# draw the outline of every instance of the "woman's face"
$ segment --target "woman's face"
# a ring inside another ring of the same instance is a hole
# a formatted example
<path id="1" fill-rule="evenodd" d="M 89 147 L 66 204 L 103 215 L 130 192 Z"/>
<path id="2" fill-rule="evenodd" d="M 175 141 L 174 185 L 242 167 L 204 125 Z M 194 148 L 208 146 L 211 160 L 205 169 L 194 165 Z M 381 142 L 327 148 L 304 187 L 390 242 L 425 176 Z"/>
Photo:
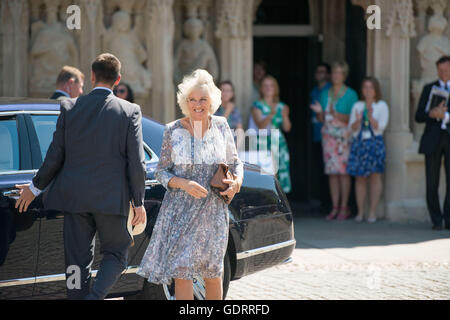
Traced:
<path id="1" fill-rule="evenodd" d="M 220 87 L 220 89 L 222 93 L 221 98 L 222 96 L 222 104 L 224 104 L 230 102 L 234 95 L 233 88 L 228 84 L 222 84 Z"/>
<path id="2" fill-rule="evenodd" d="M 207 119 L 209 115 L 211 108 L 211 101 L 208 93 L 206 89 L 196 88 L 189 95 L 187 101 L 189 112 L 189 116 L 192 121 L 202 121 Z"/>
<path id="3" fill-rule="evenodd" d="M 126 86 L 124 85 L 120 85 L 120 83 L 117 87 L 116 92 L 117 97 L 118 97 L 122 99 L 126 100 L 128 96 L 128 90 Z"/>
<path id="4" fill-rule="evenodd" d="M 341 67 L 337 67 L 333 69 L 332 74 L 332 81 L 334 85 L 341 85 L 344 83 L 346 76 L 344 71 Z"/>
<path id="5" fill-rule="evenodd" d="M 376 94 L 374 86 L 371 81 L 365 81 L 362 88 L 362 92 L 363 96 L 365 99 L 366 100 L 374 101 L 375 99 Z"/>
<path id="6" fill-rule="evenodd" d="M 275 86 L 274 82 L 270 79 L 264 79 L 261 85 L 261 90 L 264 97 L 268 97 L 273 98 L 275 95 Z"/>

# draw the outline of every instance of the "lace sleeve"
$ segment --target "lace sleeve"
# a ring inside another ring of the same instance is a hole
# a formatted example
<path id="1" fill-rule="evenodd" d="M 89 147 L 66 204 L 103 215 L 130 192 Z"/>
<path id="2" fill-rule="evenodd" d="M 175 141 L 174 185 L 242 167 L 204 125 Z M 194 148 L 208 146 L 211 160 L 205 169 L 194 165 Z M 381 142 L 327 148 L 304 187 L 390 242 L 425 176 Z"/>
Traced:
<path id="1" fill-rule="evenodd" d="M 237 151 L 233 133 L 230 128 L 227 121 L 223 121 L 224 128 L 224 132 L 226 147 L 226 162 L 229 167 L 231 172 L 236 176 L 243 177 L 244 173 L 243 164 L 241 160 L 239 159 Z"/>
<path id="2" fill-rule="evenodd" d="M 160 157 L 157 167 L 155 171 L 155 178 L 167 189 L 169 189 L 168 184 L 171 179 L 175 176 L 171 171 L 173 166 L 173 162 L 171 156 L 172 151 L 171 136 L 171 132 L 167 125 L 164 130 L 162 143 Z"/>

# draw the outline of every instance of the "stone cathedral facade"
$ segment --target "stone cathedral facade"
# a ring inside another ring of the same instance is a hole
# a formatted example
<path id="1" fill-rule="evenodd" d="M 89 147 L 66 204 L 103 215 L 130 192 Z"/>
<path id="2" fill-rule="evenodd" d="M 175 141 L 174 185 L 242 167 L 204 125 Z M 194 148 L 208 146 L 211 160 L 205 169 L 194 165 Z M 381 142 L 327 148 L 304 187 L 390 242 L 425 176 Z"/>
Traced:
<path id="1" fill-rule="evenodd" d="M 248 108 L 251 104 L 254 22 L 256 11 L 262 0 L 0 0 L 1 23 L 0 28 L 0 96 L 12 96 L 48 97 L 54 89 L 54 83 L 60 67 L 67 64 L 80 68 L 86 76 L 85 91 L 90 91 L 90 64 L 99 53 L 107 51 L 117 55 L 123 64 L 123 79 L 135 89 L 137 103 L 141 105 L 143 113 L 165 123 L 173 120 L 180 115 L 175 102 L 176 85 L 184 74 L 196 68 L 205 68 L 218 80 L 230 80 L 235 84 L 237 106 L 242 106 L 243 119 L 248 118 Z M 367 75 L 374 75 L 380 80 L 384 96 L 390 107 L 390 122 L 385 134 L 387 157 L 383 203 L 378 216 L 393 220 L 428 220 L 425 200 L 424 157 L 417 153 L 418 141 L 424 127 L 414 123 L 414 114 L 422 86 L 437 77 L 434 62 L 439 56 L 450 53 L 449 36 L 450 0 L 352 0 L 351 4 L 361 6 L 364 10 L 371 5 L 378 5 L 381 11 L 381 29 L 367 31 Z M 330 62 L 345 59 L 345 34 L 341 31 L 345 21 L 345 0 L 303 0 L 309 3 L 310 25 L 305 30 L 323 39 L 323 60 Z M 67 7 L 74 4 L 81 8 L 81 29 L 71 31 L 66 27 Z M 445 181 L 441 181 L 442 193 L 445 188 Z"/>

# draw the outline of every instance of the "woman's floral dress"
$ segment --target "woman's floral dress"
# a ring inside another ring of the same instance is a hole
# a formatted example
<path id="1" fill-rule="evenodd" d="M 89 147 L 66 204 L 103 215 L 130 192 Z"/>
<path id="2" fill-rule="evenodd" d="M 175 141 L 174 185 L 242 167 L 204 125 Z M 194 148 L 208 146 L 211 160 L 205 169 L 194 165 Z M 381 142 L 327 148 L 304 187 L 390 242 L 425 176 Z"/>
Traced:
<path id="1" fill-rule="evenodd" d="M 264 150 L 273 151 L 273 161 L 280 160 L 275 164 L 278 166 L 277 177 L 285 193 L 289 193 L 292 189 L 290 175 L 290 157 L 287 143 L 281 128 L 283 122 L 282 111 L 286 105 L 279 101 L 276 107 L 276 112 L 272 119 L 272 122 L 269 129 L 279 129 L 278 143 L 280 148 L 272 150 L 271 146 L 272 138 L 269 130 L 267 138 L 261 135 L 258 140 L 258 147 Z M 254 103 L 254 107 L 261 110 L 263 117 L 268 116 L 271 112 L 271 108 L 265 101 L 261 100 Z"/>
<path id="2" fill-rule="evenodd" d="M 331 107 L 343 114 L 350 115 L 354 103 L 357 102 L 358 97 L 356 93 L 353 89 L 344 86 L 345 93 L 334 101 L 331 97 L 332 87 L 327 91 L 322 92 L 320 101 L 325 114 L 324 123 L 322 129 L 322 139 L 324 166 L 325 175 L 347 174 L 347 164 L 350 152 L 350 136 L 351 132 L 347 125 L 334 118 L 331 114 Z"/>
<path id="3" fill-rule="evenodd" d="M 221 277 L 223 270 L 223 260 L 227 249 L 229 221 L 228 207 L 217 191 L 211 189 L 210 181 L 217 170 L 220 162 L 228 163 L 231 172 L 235 175 L 243 177 L 243 164 L 238 158 L 233 135 L 225 117 L 211 116 L 211 123 L 209 128 L 202 139 L 195 138 L 182 126 L 181 121 L 177 120 L 166 125 L 164 132 L 160 158 L 155 174 L 156 179 L 167 189 L 154 227 L 152 236 L 137 273 L 153 283 L 170 284 L 173 278 L 191 280 L 195 277 L 212 278 Z M 169 180 L 175 176 L 195 181 L 208 190 L 207 198 L 197 199 L 182 190 L 168 187 Z"/>

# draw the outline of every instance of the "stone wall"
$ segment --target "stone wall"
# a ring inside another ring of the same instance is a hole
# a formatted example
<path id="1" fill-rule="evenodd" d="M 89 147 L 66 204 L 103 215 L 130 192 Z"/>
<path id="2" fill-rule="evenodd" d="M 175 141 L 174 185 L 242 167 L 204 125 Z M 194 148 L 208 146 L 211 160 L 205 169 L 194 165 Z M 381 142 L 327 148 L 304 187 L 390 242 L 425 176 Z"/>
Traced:
<path id="1" fill-rule="evenodd" d="M 134 90 L 137 102 L 141 105 L 143 113 L 162 122 L 168 122 L 180 115 L 175 102 L 176 85 L 180 82 L 183 76 L 197 68 L 204 68 L 212 73 L 216 81 L 231 79 L 236 87 L 236 100 L 245 117 L 250 102 L 252 75 L 252 33 L 251 28 L 257 0 L 126 0 L 1 0 L 1 24 L 0 73 L 2 81 L 0 93 L 5 96 L 48 97 L 53 92 L 57 74 L 63 65 L 73 65 L 82 70 L 86 77 L 85 92 L 90 90 L 90 64 L 100 52 L 112 52 L 122 61 L 122 77 L 124 82 L 128 82 Z M 66 27 L 67 7 L 73 3 L 81 8 L 81 30 L 70 30 Z"/>

